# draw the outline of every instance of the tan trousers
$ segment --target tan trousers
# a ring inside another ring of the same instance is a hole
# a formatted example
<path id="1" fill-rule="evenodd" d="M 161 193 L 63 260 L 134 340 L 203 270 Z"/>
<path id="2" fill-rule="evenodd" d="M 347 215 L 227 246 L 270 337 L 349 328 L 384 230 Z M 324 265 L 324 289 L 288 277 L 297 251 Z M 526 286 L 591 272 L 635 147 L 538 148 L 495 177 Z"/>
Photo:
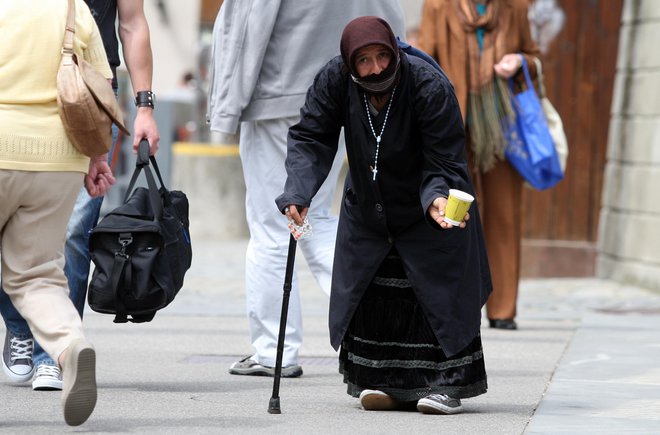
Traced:
<path id="1" fill-rule="evenodd" d="M 78 172 L 41 172 L 4 170 L 0 169 L 0 260 L 2 285 L 19 313 L 26 319 L 34 337 L 55 361 L 72 340 L 83 337 L 81 318 L 68 297 L 68 285 L 63 270 L 66 227 L 84 176 Z"/>
<path id="2" fill-rule="evenodd" d="M 487 249 L 493 287 L 493 291 L 486 304 L 487 315 L 488 319 L 513 319 L 516 315 L 516 308 L 520 270 L 520 263 L 522 232 L 522 224 L 521 220 L 523 180 L 513 167 L 506 161 L 500 161 L 489 172 L 473 174 Z"/>

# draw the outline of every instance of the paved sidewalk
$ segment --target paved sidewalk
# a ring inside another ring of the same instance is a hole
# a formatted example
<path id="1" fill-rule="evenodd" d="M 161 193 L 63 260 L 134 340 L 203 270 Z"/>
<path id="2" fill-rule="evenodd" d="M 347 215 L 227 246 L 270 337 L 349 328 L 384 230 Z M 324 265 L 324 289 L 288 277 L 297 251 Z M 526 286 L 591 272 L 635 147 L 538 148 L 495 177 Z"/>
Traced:
<path id="1" fill-rule="evenodd" d="M 281 416 L 266 413 L 272 389 L 272 378 L 230 376 L 226 370 L 232 362 L 251 353 L 244 310 L 243 269 L 246 240 L 222 241 L 194 240 L 194 263 L 178 298 L 149 324 L 112 324 L 112 317 L 87 311 L 84 325 L 98 352 L 99 401 L 93 414 L 83 426 L 69 429 L 63 422 L 58 392 L 33 392 L 28 384 L 12 385 L 0 375 L 0 394 L 4 401 L 0 413 L 0 433 L 52 433 L 82 431 L 93 433 L 249 434 L 372 433 L 548 434 L 563 433 L 660 433 L 660 338 L 660 295 L 595 279 L 526 280 L 522 282 L 518 331 L 482 330 L 489 385 L 488 394 L 464 401 L 465 413 L 452 416 L 433 416 L 410 412 L 363 412 L 356 400 L 347 395 L 337 368 L 337 357 L 329 342 L 326 322 L 328 302 L 299 256 L 297 267 L 302 286 L 305 334 L 300 360 L 306 374 L 297 379 L 281 380 Z"/>

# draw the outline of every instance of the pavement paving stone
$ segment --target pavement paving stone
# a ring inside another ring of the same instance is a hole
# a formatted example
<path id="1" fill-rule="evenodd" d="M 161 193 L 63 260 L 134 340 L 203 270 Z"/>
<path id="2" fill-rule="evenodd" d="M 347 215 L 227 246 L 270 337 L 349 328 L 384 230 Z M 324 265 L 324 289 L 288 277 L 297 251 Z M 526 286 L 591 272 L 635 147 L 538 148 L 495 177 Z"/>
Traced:
<path id="1" fill-rule="evenodd" d="M 598 279 L 556 279 L 522 280 L 517 331 L 490 330 L 484 322 L 482 334 L 489 385 L 488 394 L 464 401 L 465 413 L 451 416 L 433 416 L 410 412 L 368 412 L 361 409 L 357 400 L 347 395 L 341 376 L 337 372 L 337 355 L 329 344 L 327 325 L 328 299 L 316 284 L 300 255 L 297 265 L 306 332 L 300 358 L 305 374 L 299 379 L 283 379 L 280 392 L 282 415 L 267 414 L 273 379 L 228 375 L 230 363 L 251 353 L 247 329 L 243 285 L 245 240 L 194 241 L 194 263 L 176 300 L 147 324 L 113 324 L 111 316 L 86 311 L 84 324 L 89 338 L 98 350 L 99 402 L 89 421 L 79 428 L 69 428 L 63 422 L 58 392 L 33 392 L 28 384 L 16 385 L 1 380 L 0 433 L 58 433 L 62 432 L 192 434 L 217 433 L 265 434 L 424 433 L 490 434 L 619 433 L 636 430 L 640 433 L 660 433 L 660 371 L 658 367 L 660 344 L 655 336 L 660 325 L 660 295 Z"/>

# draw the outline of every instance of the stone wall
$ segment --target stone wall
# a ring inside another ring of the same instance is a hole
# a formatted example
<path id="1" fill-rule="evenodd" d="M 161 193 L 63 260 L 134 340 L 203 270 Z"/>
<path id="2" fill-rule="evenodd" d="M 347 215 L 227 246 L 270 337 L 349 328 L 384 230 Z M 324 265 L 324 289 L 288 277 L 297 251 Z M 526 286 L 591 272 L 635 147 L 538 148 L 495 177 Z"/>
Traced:
<path id="1" fill-rule="evenodd" d="M 172 187 L 186 193 L 190 206 L 190 230 L 193 243 L 200 238 L 222 239 L 245 238 L 248 234 L 245 212 L 245 185 L 237 145 L 225 145 L 212 146 L 208 144 L 175 143 L 172 150 Z"/>
<path id="2" fill-rule="evenodd" d="M 625 0 L 622 18 L 616 77 L 609 134 L 608 152 L 598 242 L 599 248 L 596 274 L 600 277 L 660 290 L 660 51 L 657 46 L 660 41 L 660 2 L 653 0 Z"/>

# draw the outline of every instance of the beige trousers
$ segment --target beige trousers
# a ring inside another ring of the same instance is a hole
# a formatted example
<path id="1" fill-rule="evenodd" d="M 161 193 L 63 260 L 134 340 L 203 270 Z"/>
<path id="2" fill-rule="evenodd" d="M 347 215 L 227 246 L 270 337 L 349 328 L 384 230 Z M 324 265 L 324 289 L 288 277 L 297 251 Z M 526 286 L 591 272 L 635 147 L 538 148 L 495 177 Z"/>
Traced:
<path id="1" fill-rule="evenodd" d="M 78 193 L 82 183 L 83 174 L 78 172 L 41 172 L 8 170 L 0 169 L 0 260 L 2 285 L 19 313 L 26 319 L 34 337 L 55 361 L 72 340 L 83 337 L 81 318 L 68 297 L 68 284 L 63 271 L 66 228 Z"/>

